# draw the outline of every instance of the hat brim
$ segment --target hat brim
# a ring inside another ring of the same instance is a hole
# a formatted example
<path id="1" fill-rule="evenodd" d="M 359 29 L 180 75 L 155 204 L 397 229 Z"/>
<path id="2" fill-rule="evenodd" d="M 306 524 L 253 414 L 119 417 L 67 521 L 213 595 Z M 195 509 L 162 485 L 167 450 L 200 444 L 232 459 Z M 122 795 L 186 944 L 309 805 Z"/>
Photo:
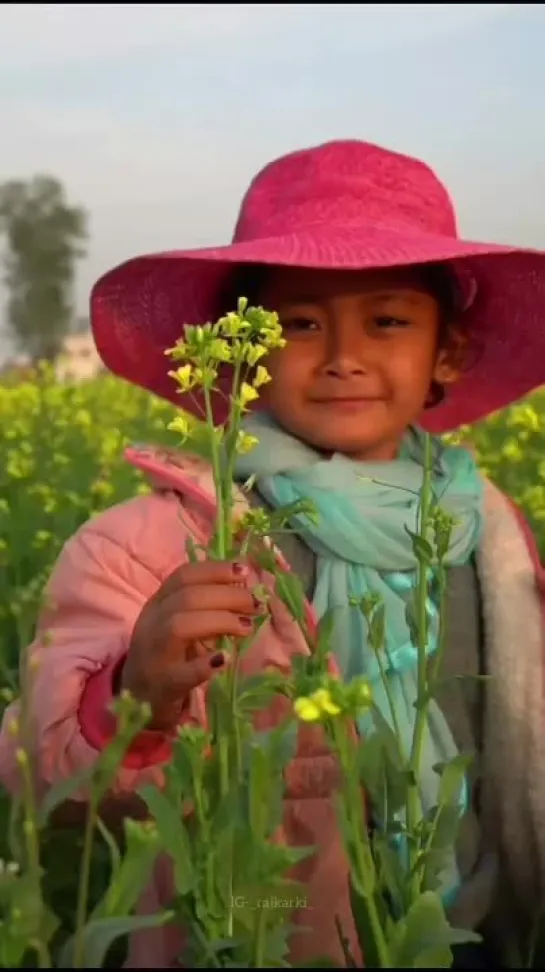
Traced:
<path id="1" fill-rule="evenodd" d="M 467 241 L 424 233 L 394 231 L 390 229 L 315 226 L 292 234 L 234 243 L 223 247 L 161 253 L 137 257 L 111 270 L 96 283 L 91 294 L 91 323 L 98 351 L 106 367 L 116 375 L 194 412 L 194 402 L 180 398 L 168 373 L 169 363 L 163 352 L 182 336 L 186 325 L 212 321 L 228 309 L 218 305 L 234 266 L 251 263 L 320 269 L 379 269 L 445 261 L 472 277 L 476 285 L 476 296 L 464 316 L 464 322 L 476 345 L 475 361 L 455 386 L 450 388 L 443 404 L 425 413 L 422 422 L 431 432 L 442 433 L 479 420 L 545 384 L 545 254 L 538 251 Z M 222 399 L 218 395 L 216 419 L 221 422 Z"/>

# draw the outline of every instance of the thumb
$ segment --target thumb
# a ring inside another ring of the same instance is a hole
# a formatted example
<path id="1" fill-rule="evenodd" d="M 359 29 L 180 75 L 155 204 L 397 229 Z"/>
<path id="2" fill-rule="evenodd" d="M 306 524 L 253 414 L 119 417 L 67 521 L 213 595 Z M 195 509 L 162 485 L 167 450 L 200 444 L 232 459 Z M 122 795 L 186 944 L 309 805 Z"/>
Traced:
<path id="1" fill-rule="evenodd" d="M 222 653 L 204 655 L 183 663 L 170 673 L 168 699 L 163 696 L 159 702 L 155 704 L 149 700 L 152 705 L 153 715 L 151 723 L 148 728 L 162 731 L 169 730 L 179 724 L 180 718 L 189 703 L 189 697 L 192 691 L 210 680 L 215 672 L 221 672 L 226 663 L 226 656 Z"/>
<path id="2" fill-rule="evenodd" d="M 181 692 L 185 694 L 205 683 L 215 674 L 221 672 L 225 667 L 227 663 L 227 656 L 221 652 L 215 652 L 215 653 L 202 655 L 182 664 L 175 675 L 176 682 Z"/>

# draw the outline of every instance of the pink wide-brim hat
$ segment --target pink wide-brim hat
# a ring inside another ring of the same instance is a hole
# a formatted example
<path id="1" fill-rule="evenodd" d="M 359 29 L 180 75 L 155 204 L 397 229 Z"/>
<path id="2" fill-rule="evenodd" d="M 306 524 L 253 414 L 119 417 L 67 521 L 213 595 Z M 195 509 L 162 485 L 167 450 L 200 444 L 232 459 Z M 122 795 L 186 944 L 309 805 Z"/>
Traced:
<path id="1" fill-rule="evenodd" d="M 458 237 L 454 210 L 446 189 L 426 165 L 417 160 L 358 140 L 332 142 L 285 156 L 265 167 L 253 181 L 244 198 L 231 245 L 148 255 L 134 258 L 107 273 L 96 283 L 91 296 L 91 322 L 98 351 L 110 372 L 194 412 L 192 401 L 181 398 L 168 371 L 173 365 L 163 352 L 183 335 L 185 325 L 211 322 L 231 308 L 220 305 L 233 272 L 244 263 L 329 270 L 358 270 L 402 267 L 433 262 L 450 264 L 464 296 L 463 322 L 479 350 L 472 365 L 455 386 L 449 386 L 444 402 L 423 414 L 422 425 L 439 434 L 476 421 L 518 399 L 545 382 L 545 254 L 538 251 L 462 240 Z M 217 420 L 222 421 L 223 398 L 217 395 Z"/>

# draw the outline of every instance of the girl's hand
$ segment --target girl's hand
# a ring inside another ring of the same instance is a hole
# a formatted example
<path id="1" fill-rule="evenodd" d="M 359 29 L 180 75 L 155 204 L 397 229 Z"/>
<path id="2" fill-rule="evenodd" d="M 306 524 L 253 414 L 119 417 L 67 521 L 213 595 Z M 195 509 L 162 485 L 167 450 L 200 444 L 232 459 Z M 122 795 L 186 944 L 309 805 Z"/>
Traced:
<path id="1" fill-rule="evenodd" d="M 173 572 L 144 607 L 134 628 L 129 651 L 123 670 L 121 687 L 140 700 L 148 702 L 153 710 L 151 728 L 164 730 L 176 726 L 192 689 L 205 682 L 226 663 L 226 659 L 217 650 L 217 639 L 225 635 L 241 639 L 251 634 L 254 619 L 261 609 L 247 585 L 248 569 L 242 564 L 211 561 L 185 564 Z"/>

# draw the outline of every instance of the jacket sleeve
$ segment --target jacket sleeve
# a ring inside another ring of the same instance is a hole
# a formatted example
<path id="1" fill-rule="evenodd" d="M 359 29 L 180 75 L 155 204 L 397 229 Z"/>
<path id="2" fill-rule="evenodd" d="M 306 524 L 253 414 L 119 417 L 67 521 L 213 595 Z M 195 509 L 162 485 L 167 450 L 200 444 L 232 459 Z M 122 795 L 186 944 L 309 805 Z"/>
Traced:
<path id="1" fill-rule="evenodd" d="M 45 594 L 44 606 L 34 642 L 28 647 L 25 725 L 29 727 L 37 783 L 40 790 L 80 772 L 91 765 L 115 732 L 115 718 L 109 709 L 114 697 L 114 677 L 128 650 L 133 627 L 144 604 L 159 587 L 161 580 L 124 545 L 98 531 L 90 524 L 81 529 L 66 545 L 55 567 Z M 129 792 L 143 782 L 161 782 L 161 765 L 170 755 L 170 739 L 160 732 L 144 731 L 134 742 L 119 773 L 112 792 Z M 21 716 L 20 701 L 16 701 L 5 711 L 0 734 L 0 779 L 9 790 L 16 791 L 20 785 L 16 754 L 19 743 L 14 729 Z M 76 794 L 76 798 L 83 799 L 85 794 Z"/>

